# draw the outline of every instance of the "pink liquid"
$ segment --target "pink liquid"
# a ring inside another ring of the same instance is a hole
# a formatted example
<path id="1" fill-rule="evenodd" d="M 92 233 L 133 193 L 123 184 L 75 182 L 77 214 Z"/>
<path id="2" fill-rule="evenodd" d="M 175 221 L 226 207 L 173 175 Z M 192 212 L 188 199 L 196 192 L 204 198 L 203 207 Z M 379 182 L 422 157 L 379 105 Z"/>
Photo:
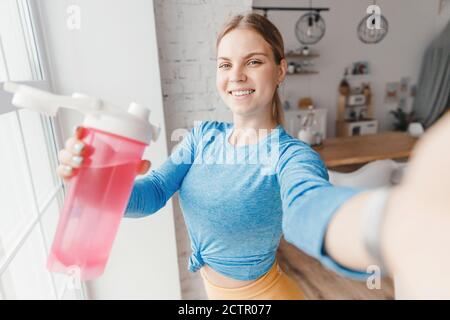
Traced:
<path id="1" fill-rule="evenodd" d="M 135 161 L 119 164 L 120 158 L 109 155 L 110 165 L 101 167 L 97 160 L 96 166 L 82 167 L 77 175 L 71 182 L 52 247 L 48 262 L 48 267 L 51 271 L 67 273 L 67 271 L 75 266 L 79 269 L 82 281 L 93 279 L 101 275 L 106 265 L 115 237 L 128 202 L 136 174 L 136 169 L 145 146 L 139 146 L 142 150 L 138 152 Z"/>

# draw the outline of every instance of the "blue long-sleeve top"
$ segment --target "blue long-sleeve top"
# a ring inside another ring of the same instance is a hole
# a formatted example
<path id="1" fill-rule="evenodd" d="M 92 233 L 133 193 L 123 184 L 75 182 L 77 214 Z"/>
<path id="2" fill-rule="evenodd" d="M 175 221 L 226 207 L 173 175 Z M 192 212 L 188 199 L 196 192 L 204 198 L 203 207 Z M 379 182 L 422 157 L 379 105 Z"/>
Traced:
<path id="1" fill-rule="evenodd" d="M 329 221 L 342 204 L 361 190 L 332 186 L 328 180 L 328 172 L 318 154 L 306 144 L 288 135 L 281 125 L 267 135 L 256 144 L 235 147 L 228 140 L 233 130 L 233 124 L 214 121 L 205 121 L 196 126 L 183 139 L 164 163 L 157 169 L 135 181 L 125 215 L 127 217 L 143 217 L 154 213 L 164 206 L 175 192 L 179 190 L 179 199 L 191 242 L 192 253 L 189 259 L 189 270 L 195 272 L 205 264 L 223 275 L 240 280 L 256 279 L 266 273 L 274 262 L 278 245 L 283 233 L 286 240 L 313 257 L 317 258 L 327 267 L 345 276 L 356 279 L 367 279 L 368 273 L 348 269 L 335 262 L 324 250 L 324 239 Z"/>

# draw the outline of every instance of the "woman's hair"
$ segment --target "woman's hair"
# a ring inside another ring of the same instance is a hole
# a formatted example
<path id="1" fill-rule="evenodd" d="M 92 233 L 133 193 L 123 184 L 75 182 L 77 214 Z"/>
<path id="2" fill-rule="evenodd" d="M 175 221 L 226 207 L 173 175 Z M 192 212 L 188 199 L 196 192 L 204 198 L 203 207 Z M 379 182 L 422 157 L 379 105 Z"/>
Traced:
<path id="1" fill-rule="evenodd" d="M 241 28 L 244 29 L 250 29 L 260 34 L 271 47 L 276 64 L 280 65 L 281 61 L 284 57 L 284 42 L 281 34 L 275 25 L 262 15 L 254 13 L 250 13 L 243 15 L 237 15 L 233 17 L 224 25 L 217 38 L 216 49 L 217 49 L 223 37 L 228 33 L 235 29 Z M 285 125 L 284 114 L 282 104 L 277 90 L 274 92 L 272 113 L 275 121 L 283 126 Z"/>

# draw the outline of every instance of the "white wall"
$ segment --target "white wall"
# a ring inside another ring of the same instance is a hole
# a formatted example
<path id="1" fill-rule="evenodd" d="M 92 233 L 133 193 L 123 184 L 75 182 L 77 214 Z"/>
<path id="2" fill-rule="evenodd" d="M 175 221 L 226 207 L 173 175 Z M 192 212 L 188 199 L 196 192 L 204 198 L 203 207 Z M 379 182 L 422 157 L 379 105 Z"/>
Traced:
<path id="1" fill-rule="evenodd" d="M 447 5 L 442 13 L 438 16 L 438 6 L 439 0 L 378 0 L 377 3 L 389 22 L 389 33 L 383 41 L 375 45 L 366 45 L 357 38 L 356 28 L 372 1 L 350 0 L 313 0 L 313 6 L 320 7 L 329 7 L 330 11 L 322 13 L 327 26 L 326 33 L 322 40 L 310 48 L 320 53 L 321 57 L 315 60 L 319 74 L 310 76 L 294 76 L 286 78 L 285 87 L 286 93 L 292 106 L 296 106 L 299 98 L 310 95 L 319 107 L 329 109 L 327 132 L 330 137 L 334 135 L 335 121 L 338 93 L 338 87 L 343 75 L 345 67 L 354 62 L 364 60 L 369 61 L 372 74 L 363 80 L 370 81 L 374 98 L 375 117 L 380 121 L 380 130 L 390 130 L 394 119 L 389 113 L 389 110 L 395 109 L 397 104 L 384 104 L 384 95 L 387 82 L 398 81 L 404 76 L 409 76 L 413 84 L 417 82 L 423 54 L 426 47 L 430 42 L 442 29 L 450 16 L 450 5 Z M 302 12 L 270 11 L 268 17 L 280 30 L 284 38 L 286 50 L 298 48 L 300 44 L 296 39 L 294 31 L 296 23 Z M 309 6 L 309 0 L 285 0 L 281 1 L 267 0 L 253 0 L 253 6 L 282 6 L 305 7 Z"/>
<path id="2" fill-rule="evenodd" d="M 160 54 L 160 59 L 162 83 L 166 113 L 166 121 L 169 133 L 178 128 L 190 128 L 194 125 L 194 121 L 205 120 L 232 121 L 231 112 L 221 99 L 216 89 L 216 58 L 215 45 L 217 34 L 228 18 L 236 14 L 251 11 L 252 0 L 155 0 L 157 35 Z M 170 140 L 169 145 L 173 146 L 177 141 L 172 144 Z"/>
<path id="3" fill-rule="evenodd" d="M 153 2 L 146 0 L 38 0 L 47 44 L 53 83 L 56 92 L 62 94 L 70 94 L 75 91 L 103 98 L 125 108 L 132 100 L 149 107 L 152 113 L 150 118 L 152 122 L 163 127 L 159 141 L 146 150 L 144 157 L 151 160 L 154 167 L 159 166 L 168 156 L 166 140 L 155 27 Z M 89 284 L 91 297 L 98 299 L 120 298 L 149 299 L 180 299 L 180 289 L 174 229 L 172 202 L 168 202 L 167 206 L 152 216 L 139 220 L 123 219 L 105 274 L 99 279 Z M 69 5 L 78 5 L 81 10 L 81 30 L 69 30 L 66 24 L 69 14 L 65 11 Z M 64 127 L 64 137 L 70 136 L 73 126 L 81 122 L 81 117 L 76 113 L 66 111 L 61 114 L 61 122 Z"/>

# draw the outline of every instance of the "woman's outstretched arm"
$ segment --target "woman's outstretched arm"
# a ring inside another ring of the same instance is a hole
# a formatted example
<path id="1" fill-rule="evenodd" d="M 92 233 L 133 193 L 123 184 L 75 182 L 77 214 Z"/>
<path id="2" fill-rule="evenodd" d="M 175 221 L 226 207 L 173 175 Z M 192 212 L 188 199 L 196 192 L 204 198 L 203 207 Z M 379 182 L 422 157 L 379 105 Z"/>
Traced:
<path id="1" fill-rule="evenodd" d="M 326 231 L 324 249 L 336 262 L 348 268 L 363 271 L 367 271 L 368 267 L 379 263 L 369 253 L 365 245 L 364 234 L 364 213 L 372 196 L 374 195 L 374 191 L 366 191 L 358 194 L 343 203 L 332 218 Z"/>
<path id="2" fill-rule="evenodd" d="M 416 145 L 401 183 L 391 189 L 382 212 L 383 219 L 380 225 L 378 241 L 380 252 L 389 273 L 401 281 L 410 298 L 450 298 L 450 197 L 450 148 L 446 147 L 450 138 L 450 115 L 446 115 L 425 134 Z M 369 253 L 365 246 L 364 237 L 365 228 L 362 219 L 370 203 L 374 191 L 362 190 L 332 186 L 328 181 L 328 175 L 322 161 L 312 149 L 303 146 L 299 143 L 283 149 L 277 174 L 279 178 L 283 203 L 283 230 L 287 241 L 320 260 L 324 265 L 346 276 L 363 280 L 371 274 L 367 267 L 378 263 Z"/>
<path id="3" fill-rule="evenodd" d="M 125 213 L 125 217 L 136 218 L 144 217 L 154 213 L 161 209 L 172 196 L 180 187 L 183 180 L 189 169 L 194 161 L 196 148 L 201 135 L 201 131 L 202 123 L 192 129 L 183 139 L 175 149 L 168 159 L 157 169 L 152 171 L 147 175 L 135 181 Z"/>
<path id="4" fill-rule="evenodd" d="M 393 188 L 387 200 L 380 230 L 379 244 L 381 254 L 389 272 L 402 282 L 402 286 L 406 289 L 409 298 L 450 298 L 450 168 L 450 149 L 448 145 L 450 138 L 450 114 L 447 114 L 428 130 L 415 147 L 401 184 Z M 361 269 L 373 262 L 362 244 L 361 211 L 365 210 L 370 193 L 361 193 L 343 204 L 332 219 L 326 232 L 325 249 L 330 256 L 341 264 L 350 267 Z"/>
<path id="5" fill-rule="evenodd" d="M 344 276 L 360 280 L 365 280 L 370 276 L 363 265 L 367 259 L 353 258 L 349 261 L 344 257 L 330 254 L 325 244 L 325 239 L 329 225 L 339 210 L 348 204 L 354 203 L 355 199 L 362 198 L 367 191 L 351 188 L 333 186 L 329 181 L 328 172 L 318 153 L 301 141 L 291 139 L 280 143 L 280 154 L 277 166 L 277 175 L 280 186 L 280 192 L 283 208 L 282 227 L 285 239 L 309 255 L 316 258 L 326 267 Z M 347 251 L 347 247 L 341 251 Z M 356 263 L 351 261 L 357 261 L 362 263 Z M 351 248 L 352 253 L 355 248 Z"/>

